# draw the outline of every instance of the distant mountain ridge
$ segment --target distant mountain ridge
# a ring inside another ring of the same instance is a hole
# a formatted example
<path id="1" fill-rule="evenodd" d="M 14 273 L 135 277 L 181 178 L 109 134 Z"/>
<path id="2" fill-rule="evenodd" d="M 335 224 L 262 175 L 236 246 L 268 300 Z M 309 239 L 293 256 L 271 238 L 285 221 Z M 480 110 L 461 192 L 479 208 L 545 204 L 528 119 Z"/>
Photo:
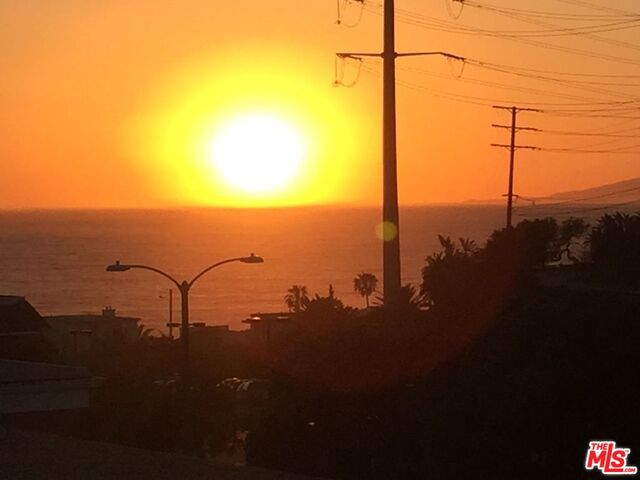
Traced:
<path id="1" fill-rule="evenodd" d="M 551 203 L 558 201 L 574 201 L 577 203 L 594 203 L 599 204 L 618 203 L 636 201 L 640 201 L 640 177 L 581 190 L 561 192 L 539 199 Z"/>
<path id="2" fill-rule="evenodd" d="M 521 197 L 522 203 L 551 204 L 562 202 L 564 204 L 572 203 L 579 204 L 596 204 L 600 205 L 636 202 L 640 203 L 640 177 L 630 179 L 580 190 L 575 190 L 555 193 L 551 195 L 542 197 Z M 472 205 L 493 205 L 505 203 L 506 199 L 468 200 L 462 203 Z"/>

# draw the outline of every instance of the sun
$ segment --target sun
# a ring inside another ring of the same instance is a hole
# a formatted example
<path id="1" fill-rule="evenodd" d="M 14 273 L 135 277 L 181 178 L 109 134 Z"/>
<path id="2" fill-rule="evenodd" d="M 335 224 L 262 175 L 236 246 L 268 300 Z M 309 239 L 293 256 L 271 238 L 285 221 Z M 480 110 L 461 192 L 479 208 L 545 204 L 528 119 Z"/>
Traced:
<path id="1" fill-rule="evenodd" d="M 305 138 L 294 124 L 270 114 L 242 114 L 225 122 L 214 133 L 207 149 L 208 160 L 216 171 L 230 187 L 252 195 L 261 195 L 279 190 L 292 183 L 299 174 L 307 153 Z"/>

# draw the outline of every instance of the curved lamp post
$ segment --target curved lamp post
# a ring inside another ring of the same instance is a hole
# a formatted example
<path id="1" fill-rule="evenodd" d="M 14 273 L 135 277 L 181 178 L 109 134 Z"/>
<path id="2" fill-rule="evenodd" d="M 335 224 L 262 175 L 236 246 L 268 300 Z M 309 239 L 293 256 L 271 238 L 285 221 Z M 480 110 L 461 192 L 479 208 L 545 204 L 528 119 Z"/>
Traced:
<path id="1" fill-rule="evenodd" d="M 123 264 L 119 261 L 106 267 L 106 272 L 124 272 L 133 269 L 138 269 L 149 270 L 165 277 L 175 284 L 181 295 L 181 327 L 180 331 L 181 353 L 181 372 L 184 382 L 187 378 L 189 366 L 189 292 L 194 283 L 207 273 L 215 268 L 228 263 L 236 262 L 252 264 L 263 263 L 265 259 L 252 253 L 250 256 L 233 258 L 218 262 L 206 268 L 199 273 L 190 281 L 184 281 L 180 282 L 170 275 L 157 268 L 145 265 L 133 264 Z"/>

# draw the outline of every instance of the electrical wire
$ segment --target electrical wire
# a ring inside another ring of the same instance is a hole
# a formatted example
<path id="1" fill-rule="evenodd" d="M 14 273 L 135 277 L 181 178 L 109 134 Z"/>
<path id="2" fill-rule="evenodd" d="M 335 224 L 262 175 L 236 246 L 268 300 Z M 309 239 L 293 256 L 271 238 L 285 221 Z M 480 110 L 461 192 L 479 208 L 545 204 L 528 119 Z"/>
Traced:
<path id="1" fill-rule="evenodd" d="M 500 6 L 483 2 L 481 3 L 468 0 L 452 0 L 463 5 L 478 6 L 483 8 L 496 10 L 509 13 L 526 16 L 564 20 L 574 20 L 597 21 L 609 20 L 615 18 L 640 17 L 640 13 L 608 14 L 582 14 L 566 13 L 546 11 L 540 11 Z"/>
<path id="2" fill-rule="evenodd" d="M 543 107 L 546 105 L 574 105 L 572 104 L 565 104 L 537 102 L 518 101 L 511 99 L 458 94 L 441 90 L 421 84 L 401 79 L 397 80 L 398 85 L 411 89 L 430 93 L 434 96 L 469 104 L 486 106 L 490 106 L 498 103 L 515 104 L 529 106 Z M 587 113 L 583 117 L 596 118 L 618 118 L 635 120 L 640 118 L 640 117 L 631 117 L 622 115 L 608 114 L 601 114 Z M 379 72 L 365 64 L 363 71 L 376 77 L 381 76 Z M 574 113 L 564 113 L 560 112 L 556 113 L 552 111 L 548 115 L 559 116 L 579 116 Z M 541 110 L 541 113 L 548 113 L 545 106 L 545 110 Z"/>
<path id="3" fill-rule="evenodd" d="M 489 87 L 526 93 L 530 93 L 538 95 L 558 97 L 559 98 L 572 99 L 580 101 L 588 101 L 589 97 L 571 95 L 564 92 L 555 92 L 527 87 L 515 86 L 497 82 L 466 77 L 458 77 L 456 81 Z M 452 77 L 444 74 L 440 74 L 430 71 L 418 68 L 410 67 L 396 67 L 401 71 L 417 73 L 434 77 L 448 79 Z"/>
<path id="4" fill-rule="evenodd" d="M 543 132 L 551 135 L 572 136 L 602 137 L 621 138 L 632 138 L 637 139 L 639 135 L 621 135 L 606 133 L 579 132 L 562 131 L 554 130 L 548 130 L 540 130 Z M 637 128 L 629 130 L 639 130 Z"/>
<path id="5" fill-rule="evenodd" d="M 640 154 L 640 150 L 628 151 L 626 149 L 634 148 L 636 149 L 640 148 L 640 144 L 631 146 L 619 149 L 601 150 L 580 149 L 564 148 L 559 148 L 539 147 L 538 150 L 541 151 L 556 153 L 585 154 L 629 154 L 636 155 Z"/>
<path id="6" fill-rule="evenodd" d="M 476 2 L 472 0 L 464 0 L 465 4 L 487 12 L 513 19 L 530 24 L 544 27 L 552 31 L 564 28 L 559 25 L 529 18 L 525 15 L 511 12 L 504 8 L 488 6 L 488 4 Z M 640 46 L 635 44 L 596 35 L 594 33 L 603 33 L 607 30 L 596 31 L 596 27 L 590 31 L 586 30 L 582 31 L 575 30 L 573 34 L 577 35 L 581 35 L 589 39 L 622 47 L 635 50 L 640 52 Z M 640 18 L 640 15 L 628 15 L 633 18 Z"/>
<path id="7" fill-rule="evenodd" d="M 599 11 L 615 13 L 622 15 L 638 15 L 639 13 L 615 8 L 602 6 L 598 5 L 582 0 L 556 0 L 562 3 L 568 4 L 575 5 Z"/>
<path id="8" fill-rule="evenodd" d="M 523 73 L 508 70 L 508 67 L 472 59 L 466 58 L 462 62 L 476 67 L 511 75 L 533 79 L 588 91 L 592 91 L 620 96 L 626 98 L 633 98 L 634 100 L 627 101 L 603 102 L 599 102 L 593 98 L 574 96 L 561 92 L 551 92 L 548 90 L 539 90 L 528 87 L 518 87 L 496 82 L 470 78 L 463 79 L 459 79 L 460 81 L 505 89 L 541 94 L 587 101 L 584 106 L 604 105 L 608 105 L 621 107 L 627 105 L 640 106 L 640 98 L 629 95 L 598 88 L 595 88 L 578 84 L 570 80 L 559 79 L 532 74 Z M 399 70 L 411 71 L 433 76 L 441 76 L 430 71 L 414 67 L 398 67 Z M 610 111 L 614 110 L 618 112 L 627 111 L 633 111 L 632 106 L 626 109 L 622 108 L 610 109 L 599 109 L 596 111 Z M 581 104 L 557 104 L 560 106 L 577 107 Z"/>
<path id="9" fill-rule="evenodd" d="M 582 32 L 577 34 L 587 38 L 599 42 L 636 51 L 640 51 L 640 46 L 636 44 L 594 34 L 597 32 Z M 515 15 L 506 13 L 494 12 L 526 23 L 553 29 L 559 26 L 553 23 L 552 23 L 533 20 L 519 15 Z"/>
<path id="10" fill-rule="evenodd" d="M 476 67 L 504 74 L 538 80 L 547 83 L 552 83 L 585 91 L 627 98 L 637 99 L 637 96 L 598 87 L 567 79 L 556 78 L 532 73 L 524 73 L 517 70 L 512 70 L 507 67 L 503 67 L 490 63 L 467 58 L 465 60 L 467 63 Z"/>
<path id="11" fill-rule="evenodd" d="M 439 31 L 450 33 L 472 35 L 481 35 L 501 38 L 519 43 L 530 45 L 549 50 L 553 50 L 571 54 L 615 62 L 625 64 L 640 66 L 640 61 L 632 59 L 605 54 L 600 54 L 590 51 L 548 43 L 537 40 L 510 36 L 500 31 L 488 31 L 480 29 L 474 27 L 464 26 L 407 10 L 396 9 L 399 21 L 419 27 Z M 375 9 L 370 4 L 367 8 L 369 12 L 377 15 L 381 15 L 379 3 Z"/>

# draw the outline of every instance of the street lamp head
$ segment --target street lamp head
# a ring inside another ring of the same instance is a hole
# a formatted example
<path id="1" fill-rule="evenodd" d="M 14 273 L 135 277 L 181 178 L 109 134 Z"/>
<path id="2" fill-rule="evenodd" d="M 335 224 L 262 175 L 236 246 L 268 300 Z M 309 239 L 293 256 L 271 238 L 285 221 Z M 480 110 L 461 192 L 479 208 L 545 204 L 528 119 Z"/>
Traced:
<path id="1" fill-rule="evenodd" d="M 260 256 L 257 256 L 253 253 L 252 252 L 250 256 L 241 258 L 240 261 L 243 263 L 257 264 L 258 263 L 264 263 L 264 259 Z"/>
<path id="2" fill-rule="evenodd" d="M 131 266 L 121 264 L 120 261 L 116 261 L 116 263 L 108 266 L 106 267 L 106 271 L 109 272 L 122 272 L 130 270 Z"/>

